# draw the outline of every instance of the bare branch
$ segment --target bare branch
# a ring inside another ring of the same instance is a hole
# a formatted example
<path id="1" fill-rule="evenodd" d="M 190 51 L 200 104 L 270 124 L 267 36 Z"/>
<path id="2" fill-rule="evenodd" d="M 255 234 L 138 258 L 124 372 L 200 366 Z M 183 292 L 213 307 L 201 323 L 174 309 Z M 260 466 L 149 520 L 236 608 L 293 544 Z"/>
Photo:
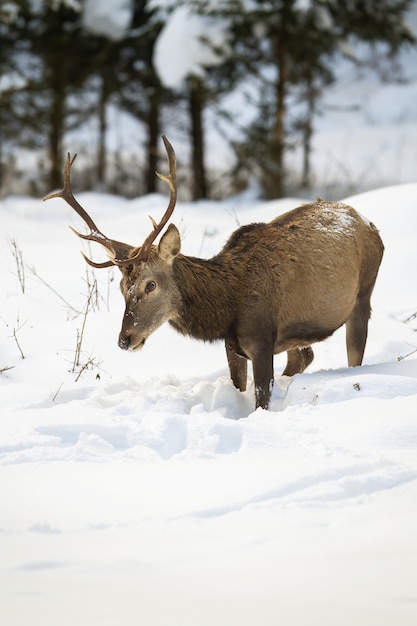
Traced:
<path id="1" fill-rule="evenodd" d="M 8 240 L 9 246 L 11 250 L 16 262 L 17 274 L 20 286 L 23 294 L 25 293 L 25 268 L 23 260 L 23 255 L 21 250 L 18 246 L 17 240 L 13 238 Z"/>

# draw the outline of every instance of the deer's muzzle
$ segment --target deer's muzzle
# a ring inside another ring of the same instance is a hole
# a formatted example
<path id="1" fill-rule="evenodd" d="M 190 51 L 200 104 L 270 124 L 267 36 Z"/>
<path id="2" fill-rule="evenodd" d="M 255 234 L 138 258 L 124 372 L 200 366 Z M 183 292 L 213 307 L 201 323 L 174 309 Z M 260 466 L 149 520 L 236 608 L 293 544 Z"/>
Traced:
<path id="1" fill-rule="evenodd" d="M 132 335 L 121 332 L 119 336 L 118 344 L 121 349 L 126 350 L 132 350 L 130 351 L 140 350 L 144 346 L 145 342 L 145 338 L 140 340 L 135 343 L 132 342 Z"/>
<path id="2" fill-rule="evenodd" d="M 121 349 L 125 350 L 129 349 L 130 343 L 130 336 L 126 336 L 120 335 L 119 337 L 118 344 Z"/>

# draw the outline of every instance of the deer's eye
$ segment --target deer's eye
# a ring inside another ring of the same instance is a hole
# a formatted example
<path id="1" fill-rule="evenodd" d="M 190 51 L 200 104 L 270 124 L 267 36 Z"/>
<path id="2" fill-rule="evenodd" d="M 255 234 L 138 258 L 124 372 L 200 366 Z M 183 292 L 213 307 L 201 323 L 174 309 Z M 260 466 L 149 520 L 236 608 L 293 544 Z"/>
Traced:
<path id="1" fill-rule="evenodd" d="M 154 290 L 155 290 L 156 286 L 156 285 L 155 281 L 151 281 L 149 282 L 148 282 L 145 288 L 145 292 L 148 293 L 149 293 Z"/>

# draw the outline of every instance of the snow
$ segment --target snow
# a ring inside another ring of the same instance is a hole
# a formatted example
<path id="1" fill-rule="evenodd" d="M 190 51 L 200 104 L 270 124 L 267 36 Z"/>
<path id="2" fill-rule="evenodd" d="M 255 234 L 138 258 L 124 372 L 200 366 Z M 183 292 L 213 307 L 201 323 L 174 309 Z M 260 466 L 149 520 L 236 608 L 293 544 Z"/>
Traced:
<path id="1" fill-rule="evenodd" d="M 404 84 L 381 83 L 367 72 L 360 79 L 348 65 L 339 67 L 338 82 L 327 90 L 315 124 L 313 174 L 324 188 L 337 182 L 345 187 L 375 189 L 343 200 L 378 226 L 386 248 L 373 299 L 373 312 L 363 367 L 347 369 L 344 329 L 314 348 L 316 358 L 303 375 L 281 379 L 285 356 L 275 356 L 275 383 L 270 411 L 254 410 L 253 384 L 242 394 L 230 383 L 223 345 L 199 343 L 176 334 L 167 324 L 155 332 L 140 353 L 128 354 L 116 346 L 124 308 L 117 270 L 88 270 L 78 248 L 97 261 L 107 260 L 106 250 L 84 244 L 67 229 L 67 223 L 82 229 L 79 218 L 60 200 L 41 201 L 20 195 L 0 201 L 2 306 L 0 312 L 0 618 L 8 626 L 137 626 L 254 626 L 335 626 L 414 626 L 417 622 L 417 253 L 416 102 L 416 47 L 401 56 Z M 172 218 L 181 231 L 184 254 L 209 257 L 218 251 L 238 224 L 268 220 L 310 198 L 260 202 L 252 186 L 243 195 L 220 202 L 179 203 Z M 157 194 L 131 200 L 91 192 L 77 196 L 105 234 L 138 245 L 150 231 L 148 213 L 157 219 L 165 210 L 167 198 Z M 160 71 L 179 84 L 190 69 L 203 73 L 209 48 L 184 49 L 198 40 L 197 21 L 190 25 L 182 16 L 162 30 Z M 127 27 L 129 2 L 119 0 L 103 3 L 90 1 L 92 21 L 106 37 Z M 218 131 L 208 133 L 209 161 L 216 164 L 230 161 L 230 152 Z M 139 140 L 130 123 L 123 135 L 123 154 Z M 96 278 L 98 290 L 93 309 L 84 315 L 89 288 Z M 166 130 L 178 152 L 178 163 L 184 162 L 180 132 Z M 237 93 L 228 96 L 238 119 L 247 114 Z M 79 366 L 73 366 L 79 333 L 83 336 Z M 299 149 L 288 157 L 289 168 L 300 162 Z M 205 33 L 224 44 L 222 30 Z M 156 5 L 167 8 L 171 0 L 156 0 Z M 80 137 L 68 148 L 79 152 Z M 120 115 L 112 133 L 120 133 Z"/>
<path id="2" fill-rule="evenodd" d="M 83 25 L 86 30 L 96 35 L 100 35 L 109 39 L 116 41 L 123 38 L 127 31 L 132 21 L 133 5 L 132 0 L 106 0 L 106 3 L 99 0 L 86 0 L 83 7 Z"/>
<path id="3" fill-rule="evenodd" d="M 0 76 L 0 100 L 2 93 L 14 90 L 18 90 L 23 88 L 26 83 L 24 79 L 15 72 L 10 73 L 5 75 Z"/>
<path id="4" fill-rule="evenodd" d="M 358 223 L 357 217 L 351 213 L 349 206 L 342 203 L 338 203 L 337 212 L 335 210 L 335 204 L 332 202 L 321 202 L 320 211 L 320 218 L 318 218 L 314 226 L 315 229 L 321 231 L 327 231 L 330 236 L 337 236 L 341 233 L 347 233 L 349 230 L 352 235 L 353 234 Z M 361 218 L 364 222 L 369 224 L 369 221 L 365 218 L 361 216 Z M 332 227 L 328 227 L 330 223 Z"/>
<path id="5" fill-rule="evenodd" d="M 228 52 L 228 20 L 194 14 L 190 7 L 185 4 L 177 7 L 163 27 L 155 45 L 154 60 L 155 67 L 162 82 L 167 88 L 179 88 L 187 77 L 191 75 L 204 77 L 206 66 L 213 67 L 221 64 Z"/>
<path id="6" fill-rule="evenodd" d="M 130 355 L 116 347 L 124 306 L 118 287 L 118 270 L 87 270 L 78 246 L 98 261 L 106 255 L 97 244 L 92 250 L 65 227 L 69 223 L 80 229 L 79 217 L 58 198 L 45 203 L 26 197 L 11 196 L 0 203 L 2 309 L 0 315 L 0 370 L 1 395 L 0 422 L 0 591 L 2 623 L 18 626 L 166 625 L 185 626 L 320 625 L 413 626 L 417 618 L 417 335 L 417 248 L 417 182 L 378 189 L 345 200 L 378 226 L 386 248 L 373 299 L 373 312 L 363 367 L 347 369 L 343 329 L 315 348 L 316 359 L 304 374 L 280 379 L 286 358 L 278 354 L 271 411 L 254 410 L 253 384 L 242 394 L 229 381 L 223 345 L 201 343 L 177 335 L 167 324 L 151 336 L 142 352 Z M 221 202 L 178 203 L 173 220 L 181 230 L 184 253 L 208 257 L 218 251 L 237 224 L 270 219 L 302 202 L 297 198 L 261 203 L 248 195 Z M 162 215 L 168 198 L 159 194 L 132 200 L 86 192 L 77 196 L 104 233 L 119 240 L 139 244 L 149 231 L 148 214 Z M 98 282 L 98 302 L 86 317 L 80 365 L 71 372 L 88 291 L 94 275 Z"/>

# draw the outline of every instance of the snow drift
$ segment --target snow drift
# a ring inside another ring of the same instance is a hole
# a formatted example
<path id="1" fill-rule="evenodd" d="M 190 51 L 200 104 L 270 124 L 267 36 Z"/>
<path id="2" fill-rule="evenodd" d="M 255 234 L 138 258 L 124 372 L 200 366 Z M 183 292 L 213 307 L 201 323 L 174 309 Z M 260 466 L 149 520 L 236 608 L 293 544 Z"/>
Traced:
<path id="1" fill-rule="evenodd" d="M 65 227 L 77 219 L 61 200 L 46 203 L 17 196 L 0 203 L 2 229 L 1 260 L 2 308 L 0 315 L 1 368 L 0 449 L 0 590 L 2 623 L 17 626 L 79 626 L 129 624 L 196 626 L 267 625 L 415 625 L 417 617 L 417 335 L 417 183 L 372 191 L 346 200 L 378 226 L 386 248 L 373 299 L 373 312 L 363 367 L 347 369 L 343 329 L 315 348 L 316 360 L 305 373 L 286 380 L 278 377 L 286 357 L 275 358 L 276 380 L 270 411 L 253 411 L 253 388 L 241 395 L 229 381 L 223 345 L 203 344 L 178 336 L 166 325 L 151 337 L 142 353 L 129 355 L 116 348 L 123 307 L 116 271 L 87 272 L 77 240 Z M 293 199 L 264 203 L 236 199 L 219 203 L 178 204 L 174 219 L 182 232 L 184 253 L 209 257 L 218 250 L 238 223 L 267 220 L 299 203 Z M 97 194 L 81 194 L 80 199 L 106 234 L 138 244 L 149 229 L 148 212 L 157 217 L 165 208 L 165 198 L 157 195 L 131 201 Z M 95 279 L 98 287 L 86 316 L 86 297 Z M 74 367 L 74 352 L 82 335 L 79 364 Z"/>

